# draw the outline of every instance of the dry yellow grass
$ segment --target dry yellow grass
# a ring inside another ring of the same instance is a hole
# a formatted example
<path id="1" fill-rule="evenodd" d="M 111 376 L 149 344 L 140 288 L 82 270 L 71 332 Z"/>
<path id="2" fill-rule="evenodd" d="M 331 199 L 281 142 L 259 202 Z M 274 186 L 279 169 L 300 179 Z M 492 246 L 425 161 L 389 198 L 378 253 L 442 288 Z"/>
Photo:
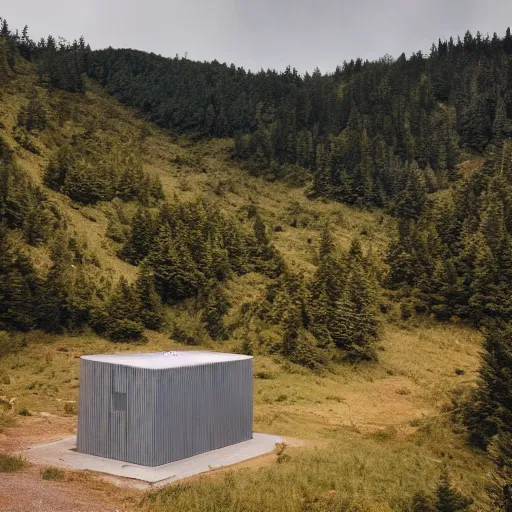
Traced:
<path id="1" fill-rule="evenodd" d="M 337 497 L 333 502 L 367 511 L 394 510 L 393 503 L 404 503 L 417 488 L 431 489 L 443 463 L 447 463 L 459 487 L 476 498 L 480 510 L 488 510 L 484 488 L 487 483 L 488 461 L 465 447 L 463 435 L 453 431 L 444 411 L 452 390 L 472 385 L 479 360 L 480 337 L 477 332 L 462 326 L 446 326 L 428 322 L 406 330 L 391 326 L 386 328 L 381 344 L 381 364 L 356 367 L 336 365 L 328 372 L 317 374 L 289 365 L 279 357 L 255 356 L 255 430 L 304 439 L 309 444 L 303 448 L 290 448 L 291 462 L 280 465 L 271 458 L 256 468 L 237 469 L 235 494 L 226 497 L 226 509 L 198 507 L 217 499 L 218 485 L 226 485 L 226 474 L 212 481 L 201 478 L 190 484 L 185 493 L 196 505 L 181 509 L 172 501 L 172 507 L 165 495 L 145 504 L 147 510 L 207 510 L 238 510 L 230 501 L 239 499 L 252 488 L 257 490 L 247 510 L 263 510 L 256 507 L 270 504 L 262 489 L 273 492 L 265 483 L 269 478 L 290 486 L 295 477 L 295 492 L 320 497 L 334 489 Z M 0 394 L 16 398 L 16 408 L 64 415 L 64 403 L 77 400 L 79 356 L 85 353 L 155 351 L 181 347 L 162 334 L 150 333 L 148 344 L 114 344 L 94 336 L 52 336 L 34 333 L 27 337 L 28 345 L 18 354 L 5 357 L 0 361 L 0 374 L 8 376 L 9 384 L 0 384 Z M 287 495 L 290 508 L 272 508 L 264 510 L 297 510 L 297 496 Z M 338 510 L 338 505 L 331 509 L 326 501 L 318 510 Z M 20 427 L 34 419 L 19 417 Z M 457 376 L 456 369 L 463 369 L 465 373 Z M 9 435 L 15 435 L 16 427 L 9 430 Z"/>

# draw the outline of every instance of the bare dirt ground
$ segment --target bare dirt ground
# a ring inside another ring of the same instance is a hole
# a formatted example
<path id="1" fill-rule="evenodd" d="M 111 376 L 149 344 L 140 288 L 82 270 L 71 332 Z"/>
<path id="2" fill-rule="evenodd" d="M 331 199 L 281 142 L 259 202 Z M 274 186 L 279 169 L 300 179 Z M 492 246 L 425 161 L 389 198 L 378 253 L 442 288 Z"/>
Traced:
<path id="1" fill-rule="evenodd" d="M 20 417 L 17 421 L 15 426 L 6 429 L 0 433 L 0 451 L 11 452 L 22 450 L 27 448 L 32 445 L 55 441 L 72 434 L 76 433 L 76 417 L 65 417 L 46 414 L 27 417 Z"/>
<path id="2" fill-rule="evenodd" d="M 69 474 L 60 482 L 42 480 L 40 473 L 40 468 L 35 465 L 23 472 L 2 474 L 0 481 L 0 510 L 7 512 L 108 512 L 133 510 L 137 501 L 137 497 L 133 491 L 115 488 L 111 485 L 90 479 L 86 482 L 82 477 Z"/>
<path id="3" fill-rule="evenodd" d="M 13 473 L 0 473 L 0 510 L 7 512 L 107 512 L 134 510 L 142 494 L 131 489 L 121 488 L 105 482 L 94 475 L 86 472 L 76 472 L 66 471 L 63 481 L 44 481 L 41 476 L 41 466 L 32 465 L 25 470 Z M 5 429 L 0 435 L 0 452 L 13 452 L 27 448 L 33 445 L 57 440 L 76 432 L 76 417 L 62 417 L 51 415 L 20 417 L 15 426 Z"/>

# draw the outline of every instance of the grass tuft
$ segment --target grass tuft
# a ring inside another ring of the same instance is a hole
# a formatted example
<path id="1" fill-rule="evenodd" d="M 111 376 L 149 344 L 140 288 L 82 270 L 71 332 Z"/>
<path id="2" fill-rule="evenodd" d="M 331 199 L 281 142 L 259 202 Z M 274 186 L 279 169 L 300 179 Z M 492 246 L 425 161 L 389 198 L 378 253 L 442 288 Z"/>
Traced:
<path id="1" fill-rule="evenodd" d="M 15 425 L 15 419 L 12 414 L 7 413 L 0 409 L 0 433 L 2 433 L 5 429 L 6 428 L 11 427 Z"/>
<path id="2" fill-rule="evenodd" d="M 25 468 L 29 464 L 23 457 L 0 452 L 0 472 L 7 473 L 18 471 Z"/>
<path id="3" fill-rule="evenodd" d="M 63 480 L 65 475 L 64 471 L 56 467 L 52 466 L 45 466 L 41 471 L 41 476 L 43 480 L 48 480 L 59 481 Z"/>

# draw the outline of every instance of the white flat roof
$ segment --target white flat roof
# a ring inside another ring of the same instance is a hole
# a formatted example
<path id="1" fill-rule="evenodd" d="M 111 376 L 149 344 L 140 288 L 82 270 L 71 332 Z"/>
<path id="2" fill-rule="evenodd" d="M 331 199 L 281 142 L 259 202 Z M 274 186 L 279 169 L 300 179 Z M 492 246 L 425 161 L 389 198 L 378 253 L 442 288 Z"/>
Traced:
<path id="1" fill-rule="evenodd" d="M 241 355 L 237 354 L 202 351 L 171 351 L 167 352 L 145 353 L 107 354 L 89 355 L 81 356 L 82 359 L 127 366 L 151 369 L 160 369 L 193 366 L 222 362 L 251 359 L 252 356 Z"/>

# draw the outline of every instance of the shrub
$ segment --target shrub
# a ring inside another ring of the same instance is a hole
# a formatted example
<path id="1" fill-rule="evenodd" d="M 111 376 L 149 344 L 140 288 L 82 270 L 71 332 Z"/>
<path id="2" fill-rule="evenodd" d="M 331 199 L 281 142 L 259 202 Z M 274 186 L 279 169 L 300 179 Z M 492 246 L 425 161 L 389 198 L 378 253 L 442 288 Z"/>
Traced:
<path id="1" fill-rule="evenodd" d="M 67 402 L 67 403 L 64 404 L 64 413 L 68 415 L 76 415 L 77 413 L 77 409 L 76 404 Z"/>
<path id="2" fill-rule="evenodd" d="M 193 346 L 205 344 L 209 341 L 209 337 L 204 325 L 199 315 L 193 316 L 185 313 L 177 317 L 173 322 L 171 338 L 181 343 Z"/>
<path id="3" fill-rule="evenodd" d="M 15 421 L 14 417 L 10 414 L 7 413 L 0 409 L 0 434 L 6 428 L 14 425 Z"/>
<path id="4" fill-rule="evenodd" d="M 58 481 L 63 480 L 64 476 L 64 471 L 56 467 L 52 466 L 45 466 L 41 471 L 41 475 L 42 479 L 47 480 L 53 480 Z"/>
<path id="5" fill-rule="evenodd" d="M 21 416 L 32 416 L 31 412 L 26 408 L 23 408 L 17 413 Z"/>
<path id="6" fill-rule="evenodd" d="M 0 452 L 0 472 L 12 472 L 20 470 L 24 468 L 27 464 L 26 460 L 22 457 Z"/>
<path id="7" fill-rule="evenodd" d="M 33 140 L 29 134 L 26 129 L 16 126 L 13 131 L 13 137 L 16 142 L 22 147 L 27 150 L 35 154 L 39 154 L 39 151 L 36 145 L 34 144 Z"/>
<path id="8" fill-rule="evenodd" d="M 263 371 L 258 371 L 254 373 L 255 378 L 263 380 L 268 380 L 275 379 L 275 375 L 271 372 L 270 371 L 262 370 Z"/>
<path id="9" fill-rule="evenodd" d="M 144 338 L 142 325 L 140 323 L 126 319 L 115 319 L 107 326 L 106 335 L 110 340 L 117 342 L 121 342 L 142 341 Z"/>
<path id="10" fill-rule="evenodd" d="M 290 456 L 286 453 L 285 453 L 287 446 L 287 444 L 283 442 L 284 443 L 276 443 L 275 447 L 276 457 L 277 455 L 276 461 L 281 464 L 290 460 Z"/>
<path id="11" fill-rule="evenodd" d="M 18 353 L 21 349 L 27 345 L 26 341 L 25 336 L 18 334 L 9 334 L 6 332 L 0 330 L 0 358 L 12 353 Z"/>

